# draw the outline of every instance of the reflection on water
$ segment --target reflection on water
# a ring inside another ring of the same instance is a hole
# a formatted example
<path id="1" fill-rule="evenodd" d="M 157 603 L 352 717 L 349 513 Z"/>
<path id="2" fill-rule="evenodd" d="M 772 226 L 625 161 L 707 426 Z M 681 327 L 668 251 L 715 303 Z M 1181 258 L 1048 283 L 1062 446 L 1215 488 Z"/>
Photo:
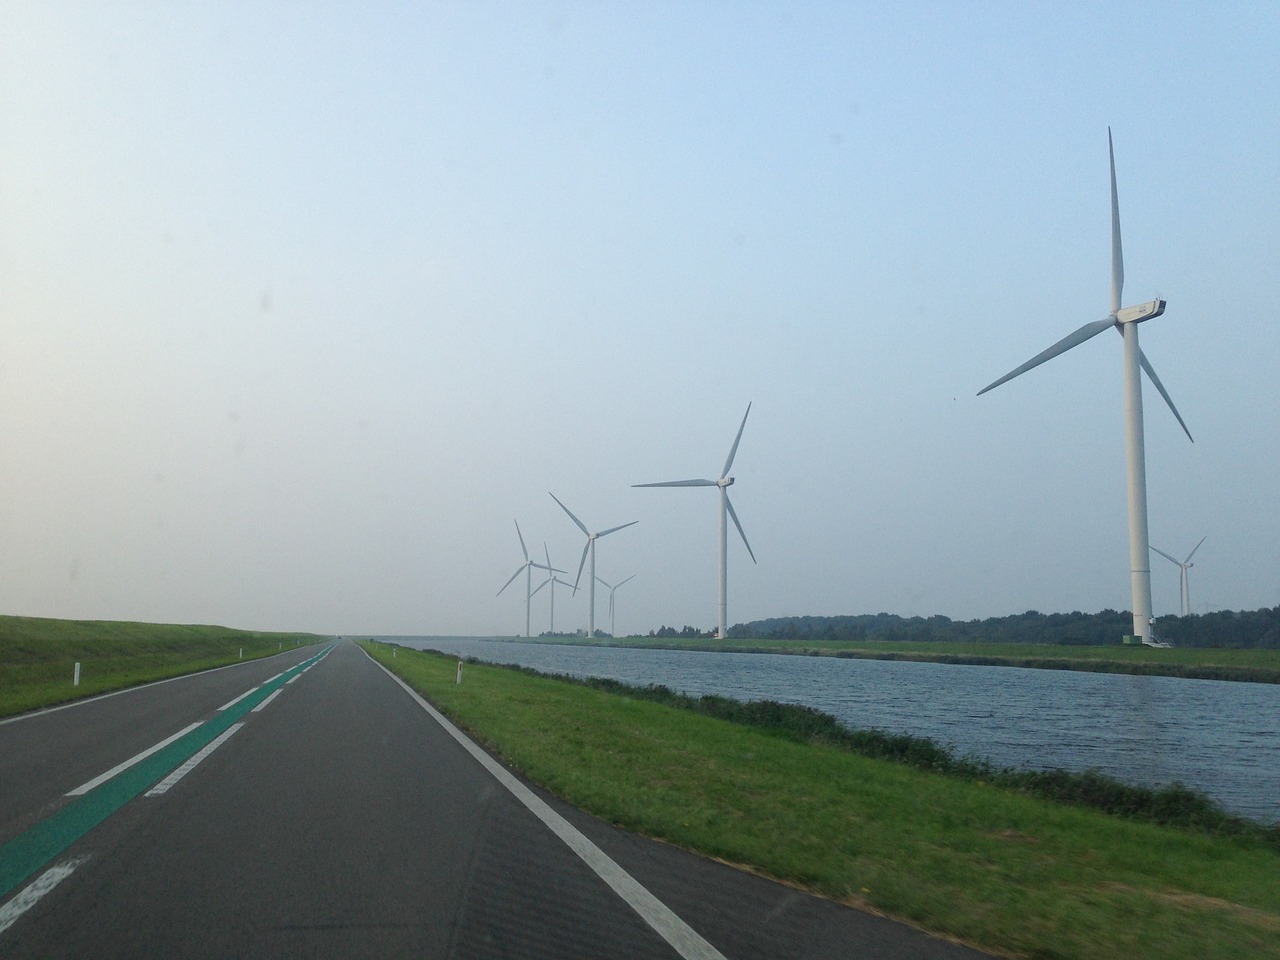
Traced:
<path id="1" fill-rule="evenodd" d="M 691 694 L 718 694 L 742 700 L 766 699 L 809 705 L 836 717 L 848 726 L 923 736 L 951 746 L 958 754 L 985 757 L 1003 766 L 1075 770 L 1094 768 L 1131 784 L 1163 785 L 1177 781 L 1213 796 L 1230 811 L 1267 823 L 1280 822 L 1280 685 L 996 667 L 771 655 L 588 647 L 462 638 L 396 638 L 397 643 L 495 662 L 518 664 L 547 672 L 611 678 L 638 685 L 659 684 Z"/>

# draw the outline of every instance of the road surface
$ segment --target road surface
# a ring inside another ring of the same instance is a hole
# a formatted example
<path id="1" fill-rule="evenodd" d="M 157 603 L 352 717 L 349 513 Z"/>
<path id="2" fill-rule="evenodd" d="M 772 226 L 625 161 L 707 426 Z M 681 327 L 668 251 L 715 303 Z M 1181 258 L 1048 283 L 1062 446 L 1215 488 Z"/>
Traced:
<path id="1" fill-rule="evenodd" d="M 350 641 L 339 641 L 0 724 L 0 955 L 8 958 L 267 957 L 616 958 L 906 958 L 960 960 L 981 954 L 613 828 L 526 785 L 469 741 Z"/>

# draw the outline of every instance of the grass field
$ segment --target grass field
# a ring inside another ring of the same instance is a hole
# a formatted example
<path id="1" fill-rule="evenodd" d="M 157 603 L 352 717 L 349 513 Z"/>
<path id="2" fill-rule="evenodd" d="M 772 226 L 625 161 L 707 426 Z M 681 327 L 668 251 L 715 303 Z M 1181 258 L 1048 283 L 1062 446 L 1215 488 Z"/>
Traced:
<path id="1" fill-rule="evenodd" d="M 389 645 L 367 644 L 371 652 L 524 774 L 571 802 L 623 827 L 738 864 L 846 903 L 886 913 L 1005 956 L 1046 958 L 1251 958 L 1280 955 L 1280 859 L 1272 843 L 1139 823 L 815 744 L 649 702 L 504 668 L 468 664 L 460 687 L 454 683 L 456 659 L 400 649 L 394 660 Z"/>
<path id="2" fill-rule="evenodd" d="M 1280 683 L 1280 649 L 1166 648 L 1116 645 L 1096 646 L 939 642 L 933 643 L 886 641 L 797 641 L 762 639 L 695 639 L 628 637 L 612 640 L 561 638 L 544 642 L 669 649 L 916 660 L 937 662 L 1162 675 L 1178 677 Z"/>
<path id="3" fill-rule="evenodd" d="M 0 717 L 143 683 L 276 653 L 283 647 L 317 642 L 322 638 L 307 634 L 251 632 L 214 626 L 184 626 L 105 621 L 76 621 L 0 616 Z M 74 663 L 81 663 L 80 686 L 73 686 Z"/>

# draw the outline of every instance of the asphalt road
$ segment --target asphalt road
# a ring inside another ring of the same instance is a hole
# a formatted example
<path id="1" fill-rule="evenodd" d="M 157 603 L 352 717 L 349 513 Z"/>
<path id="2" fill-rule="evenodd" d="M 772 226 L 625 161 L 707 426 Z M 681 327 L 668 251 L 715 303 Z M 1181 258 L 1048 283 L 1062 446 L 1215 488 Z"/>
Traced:
<path id="1" fill-rule="evenodd" d="M 910 958 L 952 960 L 982 956 L 908 927 L 821 900 L 668 846 L 626 834 L 525 785 L 446 724 L 350 642 L 339 642 L 323 660 L 315 648 L 0 725 L 0 955 L 11 958 L 209 957 L 708 958 Z M 65 794 L 199 721 L 202 726 L 82 795 Z M 191 769 L 162 793 L 155 792 L 185 763 Z"/>

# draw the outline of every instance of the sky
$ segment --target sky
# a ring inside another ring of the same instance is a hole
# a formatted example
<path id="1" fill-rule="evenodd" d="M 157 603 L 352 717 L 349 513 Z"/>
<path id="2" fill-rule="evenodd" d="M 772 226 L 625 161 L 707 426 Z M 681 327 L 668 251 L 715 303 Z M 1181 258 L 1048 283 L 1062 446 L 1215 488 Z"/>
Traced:
<path id="1" fill-rule="evenodd" d="M 1120 338 L 1106 333 L 979 398 L 976 391 L 1109 308 L 1110 216 L 1107 131 L 1114 133 L 1128 305 L 1162 296 L 1167 312 L 1140 327 L 1141 344 L 1196 438 L 1190 443 L 1151 386 L 1144 384 L 1150 543 L 1181 558 L 1205 537 L 1189 574 L 1193 612 L 1280 605 L 1280 59 L 1280 9 L 1269 3 L 545 3 L 7 2 L 0 20 L 0 612 L 24 616 L 193 623 L 344 634 L 511 635 L 524 632 L 524 578 L 495 595 L 523 560 L 518 538 L 574 578 L 585 539 L 549 493 L 595 530 L 639 521 L 597 542 L 598 576 L 616 584 L 617 633 L 716 624 L 718 498 L 714 489 L 633 489 L 633 483 L 717 477 L 749 403 L 730 494 L 757 561 L 730 530 L 728 620 L 882 612 L 960 618 L 1130 608 Z M 1178 567 L 1152 554 L 1154 613 L 1178 613 Z M 586 627 L 586 572 L 577 595 L 556 591 L 556 629 Z M 533 632 L 550 627 L 547 590 L 532 598 Z M 596 626 L 609 629 L 605 590 L 598 592 Z"/>

